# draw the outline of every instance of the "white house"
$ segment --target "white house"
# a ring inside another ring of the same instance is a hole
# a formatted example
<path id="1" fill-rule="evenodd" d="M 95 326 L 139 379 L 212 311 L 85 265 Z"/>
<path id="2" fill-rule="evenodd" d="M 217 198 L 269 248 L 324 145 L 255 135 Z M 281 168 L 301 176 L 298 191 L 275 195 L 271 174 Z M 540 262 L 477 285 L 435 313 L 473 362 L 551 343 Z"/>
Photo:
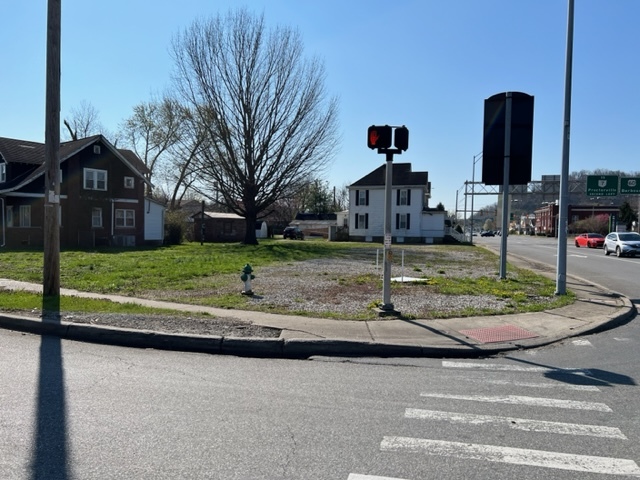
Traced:
<path id="1" fill-rule="evenodd" d="M 162 244 L 164 240 L 165 213 L 166 207 L 161 203 L 149 198 L 145 198 L 144 241 L 151 243 Z"/>
<path id="2" fill-rule="evenodd" d="M 412 172 L 410 163 L 393 163 L 392 171 L 391 237 L 393 243 L 439 243 L 444 239 L 446 211 L 428 208 L 428 200 L 430 196 L 430 184 L 428 180 L 428 172 Z M 384 164 L 349 186 L 349 238 L 354 241 L 383 242 L 384 236 L 384 221 L 386 164 Z"/>

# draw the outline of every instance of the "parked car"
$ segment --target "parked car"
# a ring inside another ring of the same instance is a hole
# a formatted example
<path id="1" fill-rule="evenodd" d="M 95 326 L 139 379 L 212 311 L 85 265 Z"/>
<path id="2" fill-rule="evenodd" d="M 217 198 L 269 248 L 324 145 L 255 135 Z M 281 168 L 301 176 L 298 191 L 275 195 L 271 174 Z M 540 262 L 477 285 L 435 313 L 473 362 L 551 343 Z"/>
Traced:
<path id="1" fill-rule="evenodd" d="M 640 255 L 640 234 L 635 232 L 612 232 L 607 235 L 605 239 L 603 249 L 606 256 L 614 252 L 618 257 L 627 256 L 633 256 Z"/>
<path id="2" fill-rule="evenodd" d="M 495 235 L 493 231 L 489 230 L 485 231 L 484 230 L 481 234 L 482 237 L 487 237 L 489 236 L 494 237 Z"/>
<path id="3" fill-rule="evenodd" d="M 580 247 L 597 248 L 602 248 L 604 244 L 605 238 L 603 235 L 595 233 L 583 233 L 575 237 L 575 246 L 579 248 Z"/>
<path id="4" fill-rule="evenodd" d="M 304 234 L 300 228 L 296 226 L 290 226 L 285 228 L 283 234 L 283 238 L 285 239 L 289 238 L 294 240 L 297 239 L 304 240 Z"/>

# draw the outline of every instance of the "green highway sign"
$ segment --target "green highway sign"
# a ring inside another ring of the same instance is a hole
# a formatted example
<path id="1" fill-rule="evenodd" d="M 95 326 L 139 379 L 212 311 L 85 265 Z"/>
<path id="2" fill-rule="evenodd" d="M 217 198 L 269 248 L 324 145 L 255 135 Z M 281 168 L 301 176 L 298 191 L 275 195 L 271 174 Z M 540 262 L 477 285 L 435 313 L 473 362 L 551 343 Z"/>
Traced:
<path id="1" fill-rule="evenodd" d="M 620 194 L 640 194 L 640 177 L 621 177 L 620 182 Z"/>
<path id="2" fill-rule="evenodd" d="M 594 175 L 592 176 L 587 176 L 587 188 L 586 194 L 589 196 L 618 196 L 618 181 L 619 179 L 617 175 Z"/>

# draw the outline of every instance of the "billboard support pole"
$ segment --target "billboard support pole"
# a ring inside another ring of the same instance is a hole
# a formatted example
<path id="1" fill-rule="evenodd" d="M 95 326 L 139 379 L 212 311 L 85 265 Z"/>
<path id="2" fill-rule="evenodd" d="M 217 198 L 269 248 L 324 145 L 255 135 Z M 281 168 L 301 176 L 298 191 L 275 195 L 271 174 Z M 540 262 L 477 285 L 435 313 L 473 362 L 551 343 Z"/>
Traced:
<path id="1" fill-rule="evenodd" d="M 506 279 L 507 275 L 506 271 L 507 267 L 507 244 L 509 215 L 509 191 L 511 140 L 512 95 L 512 92 L 506 92 L 505 115 L 505 128 L 503 178 L 503 197 L 501 231 L 500 266 L 500 279 Z"/>

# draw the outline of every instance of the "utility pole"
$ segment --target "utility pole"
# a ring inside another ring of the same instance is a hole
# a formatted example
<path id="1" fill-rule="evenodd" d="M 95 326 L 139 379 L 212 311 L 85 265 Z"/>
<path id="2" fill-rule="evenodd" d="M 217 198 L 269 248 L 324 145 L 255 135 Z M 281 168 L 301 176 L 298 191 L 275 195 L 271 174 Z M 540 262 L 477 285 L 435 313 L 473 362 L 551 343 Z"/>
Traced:
<path id="1" fill-rule="evenodd" d="M 47 30 L 46 83 L 45 156 L 44 241 L 43 296 L 43 317 L 59 316 L 60 288 L 60 235 L 59 220 L 60 198 L 60 168 L 59 164 L 60 136 L 60 99 L 61 55 L 60 51 L 61 37 L 61 0 L 48 0 Z"/>

